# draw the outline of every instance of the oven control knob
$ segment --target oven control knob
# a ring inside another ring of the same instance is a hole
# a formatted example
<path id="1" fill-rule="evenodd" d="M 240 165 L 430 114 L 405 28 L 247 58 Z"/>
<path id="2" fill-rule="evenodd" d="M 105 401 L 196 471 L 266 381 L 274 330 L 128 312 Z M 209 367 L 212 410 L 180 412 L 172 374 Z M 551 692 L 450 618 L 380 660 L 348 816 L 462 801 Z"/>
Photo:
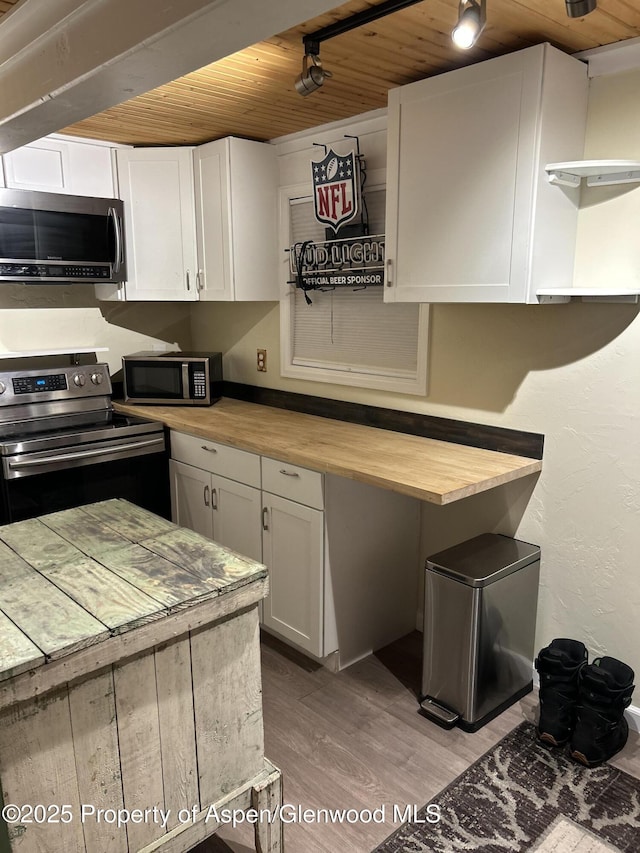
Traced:
<path id="1" fill-rule="evenodd" d="M 102 383 L 103 379 L 103 374 L 98 372 L 91 374 L 91 382 L 94 384 L 98 385 Z"/>
<path id="2" fill-rule="evenodd" d="M 0 381 L 0 395 L 1 395 L 5 392 L 6 388 L 6 384 Z"/>
<path id="3" fill-rule="evenodd" d="M 84 375 L 79 373 L 75 373 L 73 377 L 73 381 L 75 385 L 80 387 L 84 386 L 86 379 Z"/>

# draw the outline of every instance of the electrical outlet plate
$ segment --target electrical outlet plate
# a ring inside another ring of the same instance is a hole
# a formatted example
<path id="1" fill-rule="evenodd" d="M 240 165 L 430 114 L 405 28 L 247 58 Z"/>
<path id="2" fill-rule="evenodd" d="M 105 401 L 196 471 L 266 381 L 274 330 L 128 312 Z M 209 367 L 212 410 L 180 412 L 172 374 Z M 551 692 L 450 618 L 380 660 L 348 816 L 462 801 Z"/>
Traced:
<path id="1" fill-rule="evenodd" d="M 260 372 L 267 372 L 267 353 L 266 349 L 257 349 L 257 370 Z"/>

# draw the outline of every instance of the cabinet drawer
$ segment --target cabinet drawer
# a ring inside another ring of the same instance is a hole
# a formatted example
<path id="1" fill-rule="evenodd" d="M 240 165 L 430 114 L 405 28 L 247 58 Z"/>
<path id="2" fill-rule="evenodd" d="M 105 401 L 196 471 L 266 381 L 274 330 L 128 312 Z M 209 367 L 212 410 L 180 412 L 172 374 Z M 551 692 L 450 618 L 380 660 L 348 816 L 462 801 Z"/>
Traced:
<path id="1" fill-rule="evenodd" d="M 323 475 L 318 472 L 265 457 L 262 457 L 262 490 L 281 496 L 317 509 L 323 509 L 324 504 L 323 495 Z"/>
<path id="2" fill-rule="evenodd" d="M 175 431 L 171 431 L 171 455 L 173 459 L 254 487 L 260 488 L 260 457 L 255 454 L 205 439 Z"/>

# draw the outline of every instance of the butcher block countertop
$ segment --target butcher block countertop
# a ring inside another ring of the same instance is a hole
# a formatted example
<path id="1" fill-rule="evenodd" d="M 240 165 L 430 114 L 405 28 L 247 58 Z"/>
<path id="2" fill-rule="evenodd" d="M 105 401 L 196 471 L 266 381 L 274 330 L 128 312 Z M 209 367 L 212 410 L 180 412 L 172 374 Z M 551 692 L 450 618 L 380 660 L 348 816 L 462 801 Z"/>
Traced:
<path id="1" fill-rule="evenodd" d="M 100 651 L 97 646 L 125 636 L 134 629 L 168 620 L 167 635 L 172 636 L 169 617 L 227 594 L 266 576 L 265 567 L 126 501 L 115 499 L 54 513 L 0 527 L 0 685 L 23 672 L 35 670 L 47 663 L 48 671 L 55 662 L 92 647 L 107 662 L 108 650 Z M 63 682 L 69 676 L 60 669 Z"/>
<path id="2" fill-rule="evenodd" d="M 227 398 L 210 407 L 150 406 L 115 404 L 118 411 L 162 421 L 169 428 L 294 464 L 374 485 L 439 505 L 444 505 L 540 471 L 543 463 L 539 460 L 310 415 Z"/>

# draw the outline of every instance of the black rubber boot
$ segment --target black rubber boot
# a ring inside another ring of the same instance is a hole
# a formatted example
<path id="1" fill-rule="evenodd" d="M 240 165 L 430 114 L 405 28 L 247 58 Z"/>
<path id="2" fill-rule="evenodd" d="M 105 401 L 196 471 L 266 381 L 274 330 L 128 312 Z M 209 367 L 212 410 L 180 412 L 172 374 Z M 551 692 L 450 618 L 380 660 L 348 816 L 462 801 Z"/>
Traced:
<path id="1" fill-rule="evenodd" d="M 624 710 L 630 705 L 633 691 L 634 672 L 629 666 L 612 657 L 604 657 L 594 660 L 593 664 L 585 666 L 581 671 L 576 723 L 570 745 L 572 758 L 589 767 L 597 766 L 610 758 L 624 747 L 628 736 L 628 724 L 624 717 Z"/>
<path id="2" fill-rule="evenodd" d="M 539 739 L 546 744 L 558 747 L 565 744 L 569 741 L 575 723 L 576 705 L 578 698 L 579 674 L 582 668 L 586 665 L 588 657 L 585 645 L 581 642 L 569 639 L 554 639 L 549 646 L 540 651 L 534 665 L 540 675 L 540 718 L 537 729 Z"/>

